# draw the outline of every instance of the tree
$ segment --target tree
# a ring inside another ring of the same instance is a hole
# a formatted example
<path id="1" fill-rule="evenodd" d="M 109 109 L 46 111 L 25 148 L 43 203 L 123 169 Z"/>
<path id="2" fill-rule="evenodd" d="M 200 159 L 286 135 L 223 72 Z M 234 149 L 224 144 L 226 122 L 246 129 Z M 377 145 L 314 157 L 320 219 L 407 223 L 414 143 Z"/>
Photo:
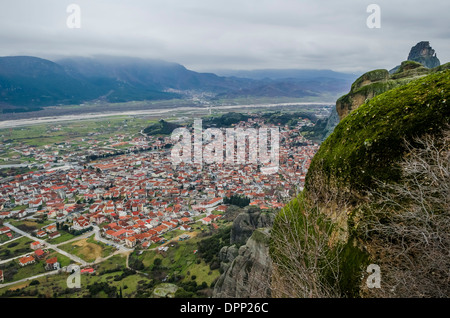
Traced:
<path id="1" fill-rule="evenodd" d="M 155 266 L 161 266 L 162 262 L 162 259 L 158 258 L 155 258 L 154 263 L 153 261 L 154 265 Z"/>
<path id="2" fill-rule="evenodd" d="M 223 204 L 228 204 L 235 205 L 241 207 L 241 208 L 249 205 L 251 201 L 250 200 L 250 199 L 244 196 L 243 196 L 234 195 L 229 198 L 225 197 L 223 202 L 225 203 Z"/>

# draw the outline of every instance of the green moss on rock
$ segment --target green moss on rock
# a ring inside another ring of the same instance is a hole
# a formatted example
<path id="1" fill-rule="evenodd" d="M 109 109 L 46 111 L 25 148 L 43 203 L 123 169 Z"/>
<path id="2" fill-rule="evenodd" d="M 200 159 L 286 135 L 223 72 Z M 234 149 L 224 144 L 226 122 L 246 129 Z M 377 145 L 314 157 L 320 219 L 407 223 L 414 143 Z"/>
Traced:
<path id="1" fill-rule="evenodd" d="M 359 90 L 389 91 L 382 92 L 366 102 L 343 119 L 336 127 L 333 132 L 322 144 L 312 161 L 306 177 L 305 190 L 282 209 L 276 217 L 271 234 L 270 255 L 277 262 L 288 269 L 298 263 L 291 257 L 304 257 L 299 255 L 288 255 L 280 242 L 280 235 L 285 243 L 294 242 L 302 249 L 309 242 L 304 239 L 329 239 L 330 249 L 323 252 L 327 261 L 332 259 L 334 248 L 341 248 L 339 256 L 339 269 L 340 275 L 337 282 L 332 268 L 320 267 L 320 278 L 329 284 L 338 283 L 340 294 L 345 297 L 358 297 L 361 284 L 361 275 L 370 260 L 370 255 L 361 248 L 361 238 L 356 237 L 355 229 L 358 218 L 369 217 L 371 211 L 365 211 L 360 208 L 365 199 L 366 191 L 374 189 L 376 185 L 375 180 L 386 182 L 395 182 L 400 180 L 400 170 L 397 165 L 405 153 L 404 140 L 414 144 L 414 138 L 427 134 L 439 136 L 450 121 L 450 73 L 448 64 L 432 70 L 432 74 L 410 81 L 410 79 L 398 79 L 395 84 L 400 86 L 389 88 L 389 81 L 378 81 L 379 86 L 372 84 L 364 86 L 359 85 Z M 329 223 L 326 208 L 322 210 L 323 216 L 314 215 L 314 211 L 307 213 L 307 202 L 320 200 L 321 196 L 328 197 L 324 191 L 330 191 L 328 198 L 335 196 L 336 203 L 344 197 L 344 201 L 353 204 L 338 212 L 348 216 L 346 223 L 347 238 L 345 242 L 335 241 L 328 231 L 342 231 L 335 223 Z M 413 70 L 421 69 L 410 62 Z M 340 99 L 350 99 L 354 96 L 349 95 Z M 375 78 L 381 78 L 380 74 L 374 73 Z M 310 236 L 304 236 L 306 230 Z"/>
<path id="2" fill-rule="evenodd" d="M 355 110 L 368 100 L 380 94 L 399 86 L 404 85 L 420 77 L 450 69 L 450 63 L 445 64 L 432 69 L 427 68 L 418 62 L 410 61 L 403 61 L 394 74 L 389 74 L 388 70 L 380 69 L 368 72 L 359 77 L 353 84 L 349 93 L 339 98 L 336 103 L 336 109 L 341 120 L 347 116 L 351 112 Z"/>
<path id="3" fill-rule="evenodd" d="M 342 186 L 358 192 L 372 186 L 374 178 L 385 181 L 392 181 L 398 179 L 398 172 L 395 165 L 404 152 L 403 139 L 411 141 L 414 137 L 429 133 L 438 133 L 449 120 L 450 116 L 449 96 L 450 88 L 450 71 L 446 71 L 427 76 L 377 96 L 354 111 L 341 121 L 330 136 L 326 139 L 313 159 L 306 180 L 306 188 L 310 187 L 309 180 L 319 167 L 324 174 L 335 179 Z"/>

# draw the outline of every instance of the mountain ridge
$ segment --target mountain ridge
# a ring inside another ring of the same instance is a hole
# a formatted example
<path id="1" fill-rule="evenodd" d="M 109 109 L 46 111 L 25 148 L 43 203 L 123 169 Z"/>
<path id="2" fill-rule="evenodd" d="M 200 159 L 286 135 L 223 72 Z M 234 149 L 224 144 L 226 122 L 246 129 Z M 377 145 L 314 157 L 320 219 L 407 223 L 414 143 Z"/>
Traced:
<path id="1" fill-rule="evenodd" d="M 132 101 L 173 99 L 187 97 L 186 92 L 192 91 L 209 93 L 211 99 L 250 97 L 291 97 L 300 98 L 308 96 L 335 95 L 344 93 L 352 82 L 348 78 L 314 77 L 292 78 L 256 79 L 221 76 L 211 73 L 201 73 L 190 70 L 180 64 L 158 60 L 108 56 L 63 58 L 53 61 L 31 56 L 16 56 L 12 57 L 0 57 L 0 109 L 4 112 L 32 111 L 47 106 L 79 104 L 85 102 L 98 100 L 114 103 Z"/>

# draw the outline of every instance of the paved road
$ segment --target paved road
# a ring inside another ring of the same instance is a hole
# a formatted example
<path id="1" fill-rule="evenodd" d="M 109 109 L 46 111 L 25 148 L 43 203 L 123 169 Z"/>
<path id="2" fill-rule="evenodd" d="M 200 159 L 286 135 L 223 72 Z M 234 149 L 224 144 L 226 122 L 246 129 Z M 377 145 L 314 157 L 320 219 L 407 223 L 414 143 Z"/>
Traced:
<path id="1" fill-rule="evenodd" d="M 59 270 L 53 270 L 55 271 L 51 271 L 47 272 L 37 275 L 30 277 L 25 278 L 17 281 L 1 284 L 0 283 L 0 288 L 6 287 L 12 285 L 13 285 L 31 280 L 41 277 L 45 276 L 58 274 L 61 271 Z"/>
<path id="2" fill-rule="evenodd" d="M 12 242 L 20 238 L 22 238 L 22 236 L 18 236 L 20 237 L 16 237 L 14 238 L 9 240 L 2 243 L 0 243 L 0 246 L 11 243 Z"/>
<path id="3" fill-rule="evenodd" d="M 69 253 L 58 248 L 59 245 L 65 244 L 92 236 L 92 231 L 87 232 L 68 241 L 63 242 L 56 244 L 51 244 L 43 240 L 37 238 L 15 227 L 8 223 L 3 224 L 9 227 L 14 231 L 24 236 L 29 238 L 34 241 L 38 241 L 42 244 L 45 244 L 47 248 L 52 249 L 63 255 L 67 256 L 74 261 L 80 264 L 80 267 L 92 266 L 92 265 L 100 263 L 118 254 L 127 254 L 127 268 L 128 266 L 128 255 L 135 249 L 131 249 L 101 237 L 100 230 L 97 226 L 93 226 L 95 237 L 96 240 L 109 245 L 115 246 L 117 249 L 116 251 L 106 257 L 97 258 L 94 262 L 89 263 L 76 256 Z M 0 288 L 6 287 L 12 285 L 49 275 L 53 275 L 62 272 L 59 270 L 47 272 L 29 277 L 17 281 L 1 284 L 0 283 Z M 10 261 L 24 256 L 31 253 L 26 253 L 26 254 L 14 257 L 6 260 L 0 261 L 0 264 L 10 262 Z M 142 274 L 149 275 L 144 273 Z M 6 242 L 9 243 L 10 241 Z"/>
<path id="4" fill-rule="evenodd" d="M 3 260 L 0 260 L 0 264 L 2 264 L 7 263 L 11 261 L 25 256 L 30 254 L 31 253 L 28 253 L 14 257 Z"/>

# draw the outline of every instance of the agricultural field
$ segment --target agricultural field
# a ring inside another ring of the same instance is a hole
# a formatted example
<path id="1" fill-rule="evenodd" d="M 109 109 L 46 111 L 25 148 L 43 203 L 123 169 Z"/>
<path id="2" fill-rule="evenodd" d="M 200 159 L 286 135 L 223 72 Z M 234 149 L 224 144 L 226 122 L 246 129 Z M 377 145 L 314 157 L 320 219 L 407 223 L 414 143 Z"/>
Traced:
<path id="1" fill-rule="evenodd" d="M 43 151 L 50 156 L 55 156 L 59 157 L 76 152 L 82 152 L 90 146 L 93 142 L 99 147 L 109 147 L 116 142 L 115 138 L 119 135 L 124 135 L 120 142 L 126 142 L 139 135 L 139 131 L 157 121 L 147 119 L 124 116 L 115 116 L 113 117 L 107 117 L 94 120 L 80 120 L 71 122 L 67 122 L 43 124 L 37 124 L 28 126 L 5 129 L 0 129 L 0 141 L 4 146 L 0 148 L 0 169 L 2 165 L 25 164 L 44 164 L 48 162 L 44 159 L 36 159 L 34 155 L 22 152 L 25 150 L 34 149 L 34 151 Z M 130 147 L 124 144 L 115 148 L 118 150 L 124 150 Z"/>
<path id="2" fill-rule="evenodd" d="M 99 134 L 102 138 L 107 138 L 121 132 L 125 134 L 136 133 L 137 126 L 144 127 L 150 122 L 143 119 L 131 118 L 118 116 L 94 120 L 86 120 L 82 121 L 66 122 L 59 124 L 43 124 L 0 130 L 0 136 L 9 139 L 15 143 L 23 143 L 30 146 L 40 146 L 66 142 L 68 140 L 74 140 L 82 145 L 82 141 L 86 136 Z"/>

